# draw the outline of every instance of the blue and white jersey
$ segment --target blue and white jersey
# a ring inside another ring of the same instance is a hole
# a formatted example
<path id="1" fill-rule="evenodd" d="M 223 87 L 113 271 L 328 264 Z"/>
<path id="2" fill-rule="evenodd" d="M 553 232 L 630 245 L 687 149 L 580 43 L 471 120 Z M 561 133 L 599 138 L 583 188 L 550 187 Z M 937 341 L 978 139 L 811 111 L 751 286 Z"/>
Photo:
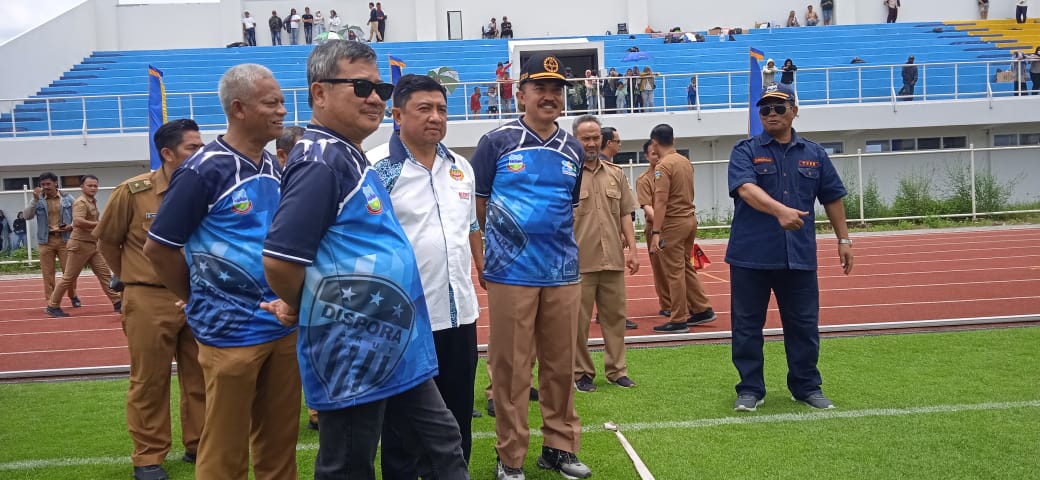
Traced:
<path id="1" fill-rule="evenodd" d="M 554 286 L 577 283 L 579 279 L 577 248 L 573 231 L 574 222 L 573 209 L 578 205 L 584 154 L 580 142 L 560 128 L 548 140 L 543 140 L 519 119 L 503 125 L 482 137 L 471 160 L 476 179 L 476 196 L 488 198 L 485 223 L 485 279 L 499 283 L 528 286 Z"/>
<path id="2" fill-rule="evenodd" d="M 283 326 L 273 315 L 259 308 L 260 302 L 277 298 L 266 282 L 261 255 L 263 242 L 279 202 L 280 170 L 276 159 L 265 150 L 260 166 L 224 142 L 221 137 L 207 145 L 187 160 L 175 171 L 148 235 L 152 240 L 172 248 L 183 248 L 190 274 L 190 297 L 187 310 L 188 323 L 199 343 L 217 347 L 235 347 L 256 345 L 276 340 L 292 333 L 293 329 Z"/>
<path id="3" fill-rule="evenodd" d="M 299 314 L 298 360 L 308 405 L 319 411 L 341 409 L 386 398 L 401 393 L 437 375 L 437 360 L 425 298 L 412 247 L 393 211 L 388 193 L 362 153 L 352 143 L 331 131 L 311 124 L 289 155 L 283 185 L 283 195 L 262 253 L 266 256 L 307 266 Z"/>

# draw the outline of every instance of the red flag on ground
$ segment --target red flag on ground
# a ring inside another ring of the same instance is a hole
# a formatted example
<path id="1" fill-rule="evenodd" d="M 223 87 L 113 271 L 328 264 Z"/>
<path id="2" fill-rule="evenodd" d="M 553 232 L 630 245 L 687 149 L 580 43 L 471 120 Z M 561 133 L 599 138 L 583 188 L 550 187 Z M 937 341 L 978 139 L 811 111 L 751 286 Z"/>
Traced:
<path id="1" fill-rule="evenodd" d="M 702 269 L 711 264 L 711 260 L 707 256 L 698 244 L 694 243 L 693 250 L 691 253 L 691 261 L 695 269 L 698 270 Z"/>

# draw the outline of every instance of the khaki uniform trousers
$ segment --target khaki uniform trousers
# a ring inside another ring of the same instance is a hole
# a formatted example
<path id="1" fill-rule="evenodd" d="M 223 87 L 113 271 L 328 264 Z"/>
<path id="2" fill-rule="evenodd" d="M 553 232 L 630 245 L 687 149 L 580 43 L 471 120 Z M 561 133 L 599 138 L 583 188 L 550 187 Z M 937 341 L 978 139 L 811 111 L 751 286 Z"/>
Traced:
<path id="1" fill-rule="evenodd" d="M 122 321 L 131 359 L 126 411 L 128 430 L 134 445 L 132 456 L 134 466 L 162 464 L 172 445 L 170 401 L 171 359 L 176 359 L 180 394 L 180 414 L 182 442 L 186 452 L 197 452 L 203 425 L 205 409 L 205 384 L 202 370 L 198 362 L 198 346 L 190 329 L 187 325 L 183 310 L 176 307 L 177 297 L 166 288 L 135 285 L 127 285 L 123 293 Z"/>
<path id="2" fill-rule="evenodd" d="M 61 266 L 63 270 L 68 266 L 68 252 L 66 243 L 58 233 L 49 234 L 47 243 L 39 245 L 39 256 L 41 270 L 43 279 L 44 295 L 45 300 L 49 302 L 54 289 L 55 289 L 56 261 L 60 261 Z M 67 291 L 69 299 L 76 297 L 76 282 L 74 281 Z"/>
<path id="3" fill-rule="evenodd" d="M 650 263 L 652 271 L 655 290 L 658 297 L 660 310 L 671 310 L 670 296 L 668 290 L 667 278 L 665 275 L 665 271 L 661 261 L 659 253 L 649 253 Z M 648 251 L 649 252 L 652 234 L 652 230 L 648 227 L 644 232 Z"/>
<path id="4" fill-rule="evenodd" d="M 67 244 L 67 264 L 63 261 L 62 268 L 63 273 L 61 281 L 54 289 L 48 303 L 49 307 L 60 307 L 61 298 L 67 290 L 74 287 L 85 265 L 89 264 L 94 274 L 97 278 L 103 291 L 113 305 L 121 300 L 120 294 L 112 290 L 109 286 L 111 278 L 111 272 L 102 255 L 97 252 L 96 243 L 73 239 L 70 239 Z"/>
<path id="5" fill-rule="evenodd" d="M 574 389 L 573 378 L 580 284 L 551 287 L 536 287 L 509 285 L 487 281 L 490 336 L 488 352 L 493 375 L 492 385 L 496 414 L 496 450 L 502 462 L 511 468 L 523 465 L 529 447 L 528 404 L 532 379 L 531 364 L 537 350 L 540 407 L 543 420 L 543 445 L 575 453 L 580 449 L 581 424 L 574 405 Z"/>
<path id="6" fill-rule="evenodd" d="M 661 233 L 665 246 L 658 254 L 667 280 L 672 314 L 669 322 L 685 323 L 690 313 L 700 313 L 706 311 L 710 305 L 690 258 L 696 236 L 697 224 L 696 216 L 692 215 L 687 217 L 666 217 Z"/>
<path id="7" fill-rule="evenodd" d="M 195 477 L 200 480 L 247 480 L 251 455 L 255 480 L 291 480 L 297 478 L 296 450 L 302 389 L 296 353 L 297 332 L 280 339 L 255 346 L 220 348 L 199 343 L 199 361 L 204 372 L 206 387 L 206 417 L 198 454 Z"/>
<path id="8" fill-rule="evenodd" d="M 604 341 L 604 369 L 607 380 L 612 381 L 627 374 L 624 339 L 625 335 L 626 301 L 624 271 L 601 271 L 581 274 L 581 304 L 579 314 L 577 349 L 574 374 L 575 381 L 584 374 L 594 378 L 596 370 L 588 350 L 588 342 L 590 322 L 594 304 L 598 313 Z"/>

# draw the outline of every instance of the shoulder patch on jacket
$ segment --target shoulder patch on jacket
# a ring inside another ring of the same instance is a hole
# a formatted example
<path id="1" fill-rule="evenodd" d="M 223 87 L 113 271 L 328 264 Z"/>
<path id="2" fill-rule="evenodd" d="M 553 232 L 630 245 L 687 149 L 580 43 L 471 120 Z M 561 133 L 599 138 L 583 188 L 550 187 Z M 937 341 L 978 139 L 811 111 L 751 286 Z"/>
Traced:
<path id="1" fill-rule="evenodd" d="M 146 179 L 141 180 L 137 180 L 128 182 L 128 187 L 131 193 L 134 194 L 149 190 L 153 187 L 152 183 Z"/>

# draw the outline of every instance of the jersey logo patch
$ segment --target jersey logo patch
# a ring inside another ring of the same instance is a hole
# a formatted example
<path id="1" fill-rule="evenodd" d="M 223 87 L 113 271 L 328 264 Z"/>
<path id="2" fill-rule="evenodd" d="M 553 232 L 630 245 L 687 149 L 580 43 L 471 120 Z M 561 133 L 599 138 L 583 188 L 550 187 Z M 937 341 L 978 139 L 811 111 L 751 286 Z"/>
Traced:
<path id="1" fill-rule="evenodd" d="M 753 160 L 753 164 L 768 163 L 773 163 L 773 159 L 768 157 L 755 157 Z"/>
<path id="2" fill-rule="evenodd" d="M 525 166 L 522 154 L 511 154 L 507 160 L 507 169 L 511 172 L 519 172 L 524 170 Z"/>
<path id="3" fill-rule="evenodd" d="M 661 174 L 659 170 L 655 170 L 654 173 L 654 177 L 655 179 L 659 179 L 661 176 Z"/>
<path id="4" fill-rule="evenodd" d="M 459 168 L 455 165 L 452 165 L 449 171 L 449 174 L 452 179 L 456 181 L 462 181 L 465 177 L 464 172 Z"/>
<path id="5" fill-rule="evenodd" d="M 799 163 L 799 167 L 804 167 L 815 168 L 819 167 L 819 162 L 817 161 L 805 160 L 800 160 Z"/>
<path id="6" fill-rule="evenodd" d="M 371 214 L 376 215 L 381 213 L 383 209 L 382 210 L 381 200 L 373 189 L 367 185 L 362 188 L 366 199 L 366 205 L 367 211 Z"/>
<path id="7" fill-rule="evenodd" d="M 238 190 L 232 194 L 232 211 L 237 214 L 245 214 L 252 210 L 252 204 L 245 191 L 243 190 Z"/>
<path id="8" fill-rule="evenodd" d="M 575 165 L 571 161 L 565 160 L 562 163 L 562 174 L 572 177 L 577 177 L 577 170 Z"/>
<path id="9" fill-rule="evenodd" d="M 470 198 L 470 192 L 458 192 L 459 198 L 462 200 L 469 200 Z"/>

